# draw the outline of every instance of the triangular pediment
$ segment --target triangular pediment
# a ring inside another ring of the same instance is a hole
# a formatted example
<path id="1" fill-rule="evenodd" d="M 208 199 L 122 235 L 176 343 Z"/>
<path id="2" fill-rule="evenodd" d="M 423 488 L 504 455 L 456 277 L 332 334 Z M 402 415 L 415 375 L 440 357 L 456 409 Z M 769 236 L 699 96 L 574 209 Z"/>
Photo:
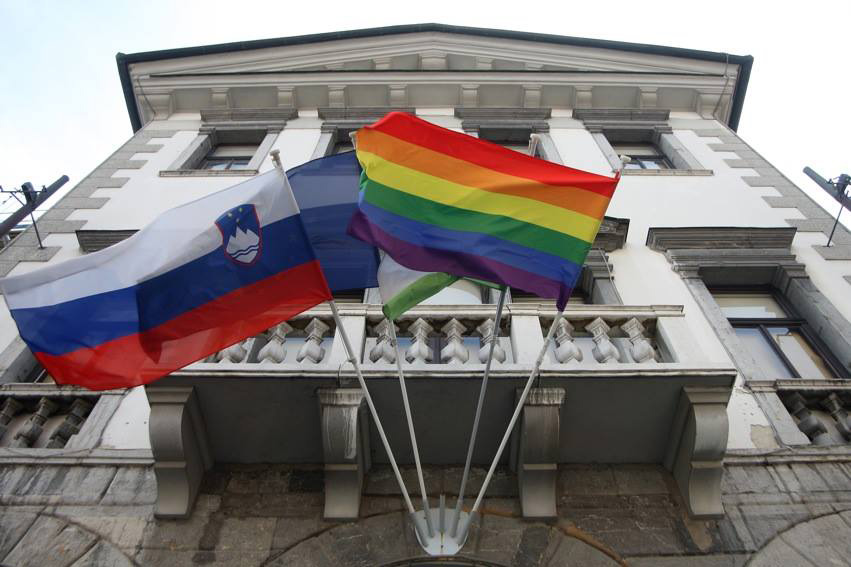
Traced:
<path id="1" fill-rule="evenodd" d="M 322 41 L 162 60 L 144 64 L 148 73 L 162 75 L 197 73 L 262 73 L 312 71 L 366 71 L 379 70 L 420 71 L 551 71 L 555 72 L 694 73 L 717 72 L 718 63 L 668 55 L 648 54 L 610 48 L 557 44 L 549 42 L 485 37 L 461 33 L 422 32 L 393 34 L 370 37 Z"/>

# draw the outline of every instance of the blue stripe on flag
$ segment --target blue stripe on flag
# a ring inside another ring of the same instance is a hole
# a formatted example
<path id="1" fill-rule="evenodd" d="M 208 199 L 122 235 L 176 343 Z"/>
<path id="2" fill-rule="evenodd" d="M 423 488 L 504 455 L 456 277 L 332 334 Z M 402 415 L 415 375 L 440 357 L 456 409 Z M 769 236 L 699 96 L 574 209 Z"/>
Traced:
<path id="1" fill-rule="evenodd" d="M 84 347 L 93 347 L 113 339 L 148 330 L 233 291 L 314 259 L 303 232 L 299 215 L 294 215 L 265 226 L 262 230 L 262 248 L 259 259 L 253 265 L 243 266 L 227 258 L 222 247 L 186 264 L 134 286 L 45 307 L 17 309 L 12 311 L 22 336 L 33 351 L 59 355 Z M 197 282 L 196 286 L 186 287 L 185 282 Z M 75 328 L 75 336 L 68 333 L 69 328 Z M 83 322 L 87 327 L 79 328 Z"/>
<path id="2" fill-rule="evenodd" d="M 346 231 L 349 222 L 357 207 L 360 167 L 354 152 L 347 152 L 313 160 L 287 171 L 288 178 L 301 212 L 307 234 L 332 291 L 377 287 L 377 272 L 379 260 L 377 250 L 371 245 L 348 235 Z"/>

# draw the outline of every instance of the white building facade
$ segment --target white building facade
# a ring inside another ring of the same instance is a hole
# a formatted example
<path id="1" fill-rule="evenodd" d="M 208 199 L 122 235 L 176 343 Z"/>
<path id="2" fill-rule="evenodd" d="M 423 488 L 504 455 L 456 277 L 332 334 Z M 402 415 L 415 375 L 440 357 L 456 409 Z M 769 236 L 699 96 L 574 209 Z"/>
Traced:
<path id="1" fill-rule="evenodd" d="M 831 247 L 824 246 L 834 220 L 737 135 L 752 58 L 645 45 L 427 24 L 123 55 L 116 59 L 135 134 L 38 221 L 46 248 L 40 249 L 30 228 L 0 252 L 2 274 L 19 274 L 118 243 L 169 209 L 273 168 L 270 151 L 279 150 L 286 169 L 351 147 L 350 133 L 395 109 L 504 145 L 579 169 L 610 176 L 630 158 L 555 340 L 458 565 L 791 565 L 849 564 L 851 533 L 851 300 L 851 235 L 840 225 Z M 419 548 L 328 306 L 321 306 L 141 389 L 95 393 L 53 384 L 26 349 L 5 307 L 0 334 L 0 563 L 12 565 L 408 565 L 430 561 Z M 494 293 L 467 284 L 442 292 L 397 321 L 429 497 L 455 501 L 496 308 Z M 514 291 L 499 329 L 497 356 L 474 460 L 473 491 L 479 485 L 555 312 L 553 303 Z M 398 460 L 413 463 L 388 336 L 376 289 L 340 293 L 342 321 L 354 343 Z M 405 467 L 409 490 L 417 491 L 411 466 Z"/>

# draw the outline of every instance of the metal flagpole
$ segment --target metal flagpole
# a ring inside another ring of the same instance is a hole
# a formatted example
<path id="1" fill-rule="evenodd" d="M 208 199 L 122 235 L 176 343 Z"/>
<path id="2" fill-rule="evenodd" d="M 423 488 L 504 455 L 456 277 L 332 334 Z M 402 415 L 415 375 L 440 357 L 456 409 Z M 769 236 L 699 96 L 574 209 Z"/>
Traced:
<path id="1" fill-rule="evenodd" d="M 332 298 L 329 303 L 336 326 L 340 332 L 349 362 L 353 365 L 355 372 L 383 445 L 400 488 L 402 495 L 420 539 L 425 540 L 426 535 L 422 533 L 423 526 L 417 520 L 415 509 L 408 493 L 376 409 L 362 374 L 359 362 L 352 347 L 334 300 Z M 275 149 L 270 152 L 271 158 L 276 168 L 284 174 L 279 150 Z M 407 408 L 407 397 L 405 401 Z"/>
<path id="2" fill-rule="evenodd" d="M 475 445 L 481 412 L 484 400 L 495 347 L 498 340 L 503 308 L 508 287 L 506 286 L 500 289 L 500 296 L 494 320 L 494 324 L 488 358 L 486 363 L 483 380 L 481 386 L 470 439 L 466 460 L 451 526 L 448 533 L 450 537 L 455 537 L 463 505 L 464 493 L 470 470 L 472 457 Z"/>
<path id="3" fill-rule="evenodd" d="M 412 517 L 415 528 L 420 532 L 420 536 L 424 537 L 421 524 L 417 521 L 416 512 L 406 488 L 374 404 L 368 390 L 358 361 L 339 315 L 335 301 L 331 300 L 329 303 L 331 308 L 332 314 L 343 341 L 349 361 L 354 367 L 358 381 L 363 392 L 381 440 L 389 459 L 407 507 Z"/>
<path id="4" fill-rule="evenodd" d="M 557 326 L 563 315 L 563 310 L 559 310 L 551 325 L 532 370 L 503 437 L 474 504 L 457 540 L 461 542 L 465 539 L 476 512 L 479 508 L 489 483 L 509 439 L 521 411 L 524 405 L 534 380 L 538 373 L 550 342 Z"/>
<path id="5" fill-rule="evenodd" d="M 429 538 L 433 538 L 435 533 L 430 511 L 419 454 L 418 447 L 406 387 L 404 375 L 401 362 L 401 358 L 396 335 L 394 321 L 390 320 L 389 325 L 391 339 L 394 347 L 397 370 L 410 437 L 411 439 L 415 462 L 422 498 L 424 514 L 428 531 Z"/>

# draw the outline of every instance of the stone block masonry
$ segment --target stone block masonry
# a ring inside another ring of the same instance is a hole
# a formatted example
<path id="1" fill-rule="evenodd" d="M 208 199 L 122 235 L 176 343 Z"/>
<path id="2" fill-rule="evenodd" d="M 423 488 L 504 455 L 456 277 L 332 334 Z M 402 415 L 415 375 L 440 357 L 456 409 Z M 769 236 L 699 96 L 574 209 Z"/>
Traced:
<path id="1" fill-rule="evenodd" d="M 379 565 L 422 555 L 397 489 L 385 481 L 388 472 L 379 467 L 368 477 L 358 522 L 323 521 L 323 468 L 274 465 L 218 465 L 205 476 L 194 514 L 186 520 L 154 519 L 155 479 L 150 466 L 43 466 L 0 466 L 0 563 L 12 565 L 165 565 L 309 565 L 318 566 Z M 712 521 L 689 520 L 668 472 L 658 465 L 575 465 L 559 467 L 558 518 L 551 522 L 521 520 L 515 476 L 501 469 L 464 550 L 465 556 L 501 565 L 546 566 L 581 564 L 587 566 L 696 566 L 783 565 L 844 565 L 851 553 L 851 464 L 842 462 L 726 465 L 722 487 L 725 517 Z M 432 495 L 446 492 L 450 504 L 458 484 L 460 468 L 429 467 L 426 474 Z M 473 469 L 471 493 L 484 476 L 484 470 Z M 404 469 L 405 476 L 413 478 L 413 469 Z"/>

